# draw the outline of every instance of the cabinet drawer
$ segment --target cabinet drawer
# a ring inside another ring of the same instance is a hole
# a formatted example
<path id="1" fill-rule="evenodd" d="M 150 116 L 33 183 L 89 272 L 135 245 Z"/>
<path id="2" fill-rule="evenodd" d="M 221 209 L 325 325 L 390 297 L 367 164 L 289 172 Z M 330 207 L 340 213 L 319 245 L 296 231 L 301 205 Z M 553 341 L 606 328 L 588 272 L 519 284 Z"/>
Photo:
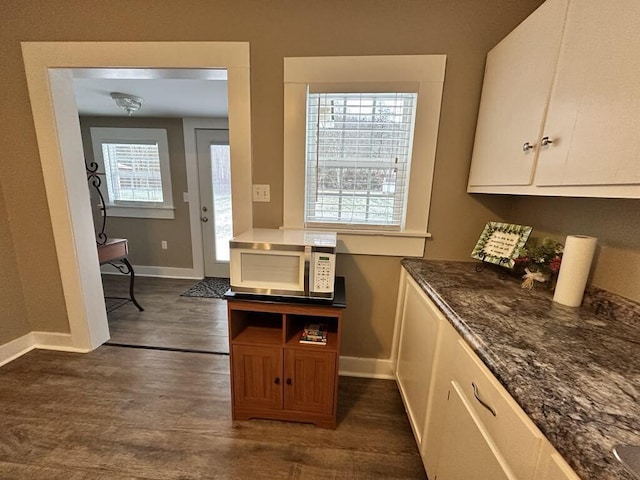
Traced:
<path id="1" fill-rule="evenodd" d="M 507 460 L 509 467 L 518 479 L 532 479 L 534 473 L 543 438 L 539 431 L 509 394 L 466 343 L 460 338 L 453 367 L 454 371 L 453 376 L 470 402 L 470 406 L 503 457 Z"/>

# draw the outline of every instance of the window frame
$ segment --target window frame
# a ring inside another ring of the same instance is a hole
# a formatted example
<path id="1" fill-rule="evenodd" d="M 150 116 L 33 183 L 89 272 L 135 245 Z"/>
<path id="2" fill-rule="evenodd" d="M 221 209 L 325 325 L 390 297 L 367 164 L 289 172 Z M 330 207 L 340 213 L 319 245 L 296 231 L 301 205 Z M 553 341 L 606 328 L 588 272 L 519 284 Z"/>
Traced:
<path id="1" fill-rule="evenodd" d="M 105 166 L 102 147 L 103 143 L 157 144 L 158 148 L 163 196 L 163 202 L 154 202 L 150 205 L 140 201 L 115 200 L 111 198 L 106 181 L 103 182 L 104 186 L 103 194 L 107 216 L 119 217 L 175 219 L 175 210 L 173 199 L 167 131 L 161 128 L 107 127 L 91 127 L 90 130 L 94 159 L 98 166 L 98 172 L 105 174 Z"/>
<path id="2" fill-rule="evenodd" d="M 360 230 L 369 230 L 402 231 L 405 221 L 406 208 L 408 197 L 408 188 L 417 102 L 417 93 L 397 92 L 360 92 L 356 94 L 339 92 L 319 92 L 307 91 L 307 124 L 305 182 L 306 182 L 304 224 L 306 228 L 352 228 Z M 338 158 L 326 160 L 323 148 L 337 147 L 333 134 L 341 132 L 345 135 L 357 133 L 357 138 L 366 140 L 357 146 L 373 156 L 374 143 L 381 140 L 367 135 L 371 130 L 360 126 L 375 124 L 373 117 L 377 111 L 376 101 L 395 101 L 394 116 L 402 109 L 403 120 L 400 128 L 395 131 L 392 147 L 378 143 L 377 148 L 397 148 L 386 162 L 380 157 L 365 159 L 357 154 L 353 157 L 344 155 L 349 148 L 348 142 L 337 145 L 339 149 L 335 154 Z M 323 205 L 325 200 L 332 197 L 338 199 L 338 205 L 342 205 L 343 201 L 357 198 L 365 202 L 363 221 L 350 223 L 344 221 L 319 220 L 310 220 L 311 206 Z M 316 171 L 335 168 L 340 193 L 318 193 L 320 178 L 310 173 L 310 167 L 315 166 Z M 394 171 L 393 193 L 389 195 L 371 188 L 371 172 L 374 170 Z M 348 189 L 342 193 L 342 172 L 346 171 L 366 175 L 367 185 L 357 193 Z M 331 95 L 331 117 L 343 117 L 341 130 L 328 125 L 325 131 L 321 126 L 323 121 L 329 123 L 320 111 L 327 108 L 327 104 L 321 105 L 326 100 L 323 95 Z M 376 209 L 375 202 L 391 200 L 390 212 L 382 216 L 388 221 L 376 223 L 369 215 L 369 208 Z M 349 111 L 362 106 L 363 99 L 372 112 L 362 114 L 354 121 L 354 113 Z M 317 108 L 316 114 L 308 112 L 310 107 Z M 393 155 L 397 156 L 395 163 L 390 162 Z M 316 195 L 310 194 L 310 188 L 316 191 Z M 308 131 L 314 123 L 315 129 Z M 319 203 L 316 198 L 324 198 Z M 334 100 L 340 102 L 334 106 Z M 311 97 L 317 98 L 312 102 Z M 409 108 L 410 115 L 406 115 Z M 398 106 L 400 100 L 402 105 Z"/>
<path id="3" fill-rule="evenodd" d="M 414 131 L 413 151 L 409 176 L 407 207 L 404 226 L 402 230 L 331 228 L 339 234 L 338 251 L 344 253 L 401 256 L 420 256 L 424 254 L 425 239 L 431 236 L 427 230 L 446 61 L 446 55 L 390 55 L 384 56 L 310 57 L 285 57 L 284 62 L 284 197 L 283 228 L 304 228 L 306 132 L 306 112 L 307 92 L 310 88 L 316 91 L 360 92 L 391 91 L 412 91 L 419 94 Z"/>

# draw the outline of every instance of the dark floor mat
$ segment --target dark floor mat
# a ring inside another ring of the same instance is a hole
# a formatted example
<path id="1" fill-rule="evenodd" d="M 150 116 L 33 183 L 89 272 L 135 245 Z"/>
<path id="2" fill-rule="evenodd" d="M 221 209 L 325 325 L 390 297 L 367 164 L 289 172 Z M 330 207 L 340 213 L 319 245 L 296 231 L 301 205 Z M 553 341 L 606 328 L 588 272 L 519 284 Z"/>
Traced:
<path id="1" fill-rule="evenodd" d="M 181 296 L 194 297 L 217 298 L 223 298 L 224 295 L 230 287 L 229 278 L 206 277 L 181 295 Z"/>

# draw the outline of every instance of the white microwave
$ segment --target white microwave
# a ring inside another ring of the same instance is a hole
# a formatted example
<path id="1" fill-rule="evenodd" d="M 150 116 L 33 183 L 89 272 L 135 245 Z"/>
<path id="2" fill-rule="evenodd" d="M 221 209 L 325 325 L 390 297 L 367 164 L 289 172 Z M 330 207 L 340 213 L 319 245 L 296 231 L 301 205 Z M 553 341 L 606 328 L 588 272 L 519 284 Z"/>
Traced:
<path id="1" fill-rule="evenodd" d="M 333 299 L 334 293 L 336 248 L 337 236 L 335 232 L 303 230 L 253 229 L 230 239 L 230 284 L 232 292 L 251 294 L 326 299 Z"/>

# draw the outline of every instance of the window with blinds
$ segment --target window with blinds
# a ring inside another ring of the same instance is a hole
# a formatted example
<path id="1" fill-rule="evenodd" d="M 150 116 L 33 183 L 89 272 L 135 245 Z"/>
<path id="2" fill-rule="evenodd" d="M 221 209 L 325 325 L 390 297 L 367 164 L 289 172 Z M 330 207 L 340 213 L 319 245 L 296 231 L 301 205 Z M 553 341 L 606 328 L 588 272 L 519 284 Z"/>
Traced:
<path id="1" fill-rule="evenodd" d="M 398 230 L 402 229 L 407 206 L 407 198 L 417 99 L 417 93 L 307 93 L 306 150 L 305 225 L 310 226 L 328 226 Z"/>
<path id="2" fill-rule="evenodd" d="M 117 143 L 102 143 L 102 149 L 106 181 L 110 199 L 115 204 L 132 201 L 150 203 L 163 203 L 162 181 L 160 167 L 160 158 L 157 144 Z"/>
<path id="3" fill-rule="evenodd" d="M 128 217 L 174 219 L 174 213 L 167 131 L 157 128 L 90 127 L 94 158 L 102 181 L 100 186 L 108 215 Z"/>

